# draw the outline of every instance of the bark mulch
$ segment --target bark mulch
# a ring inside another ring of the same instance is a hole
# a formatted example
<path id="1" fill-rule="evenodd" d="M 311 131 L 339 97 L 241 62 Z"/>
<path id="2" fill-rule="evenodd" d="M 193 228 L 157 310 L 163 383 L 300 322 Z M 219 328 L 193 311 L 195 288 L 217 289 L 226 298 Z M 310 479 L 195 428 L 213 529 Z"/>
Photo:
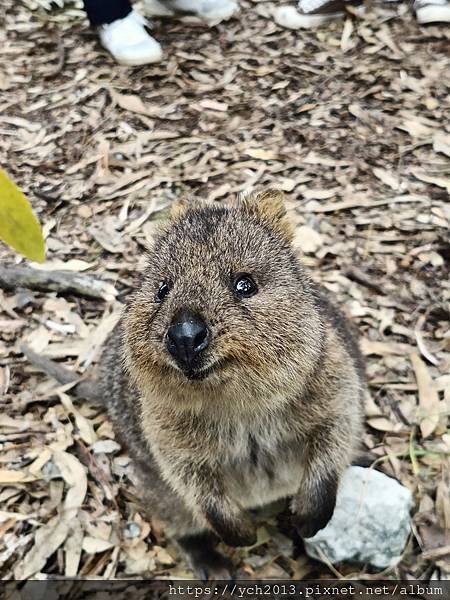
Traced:
<path id="1" fill-rule="evenodd" d="M 310 32 L 283 31 L 271 19 L 272 2 L 245 0 L 239 16 L 211 30 L 192 20 L 154 20 L 152 32 L 166 49 L 162 64 L 131 69 L 115 65 L 88 27 L 78 2 L 61 7 L 46 0 L 3 0 L 0 21 L 0 161 L 27 194 L 44 228 L 48 250 L 45 272 L 64 270 L 103 281 L 94 297 L 75 290 L 0 289 L 0 572 L 3 578 L 71 576 L 108 578 L 123 577 L 188 576 L 189 570 L 156 521 L 139 507 L 132 465 L 114 438 L 111 426 L 100 408 L 71 399 L 70 392 L 31 367 L 20 352 L 21 342 L 83 374 L 90 370 L 136 276 L 141 258 L 158 222 L 174 199 L 186 193 L 219 202 L 244 190 L 274 187 L 285 190 L 290 215 L 297 228 L 296 243 L 303 260 L 360 329 L 371 393 L 363 447 L 377 458 L 377 465 L 399 479 L 415 493 L 414 529 L 400 564 L 379 577 L 448 578 L 450 574 L 449 416 L 450 396 L 450 244 L 449 28 L 418 26 L 407 4 L 374 2 L 365 14 Z M 232 551 L 242 577 L 369 577 L 370 567 L 344 564 L 331 567 L 309 560 L 300 550 L 295 560 L 290 539 L 277 531 L 272 516 L 262 522 L 256 547 Z M 22 260 L 3 246 L 0 250 L 1 263 L 19 266 Z"/>

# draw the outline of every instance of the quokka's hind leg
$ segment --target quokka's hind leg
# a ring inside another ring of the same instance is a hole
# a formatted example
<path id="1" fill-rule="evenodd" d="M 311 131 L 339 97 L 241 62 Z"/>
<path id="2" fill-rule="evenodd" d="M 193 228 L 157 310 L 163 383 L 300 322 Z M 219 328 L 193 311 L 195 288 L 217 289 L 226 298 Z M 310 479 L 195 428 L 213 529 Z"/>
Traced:
<path id="1" fill-rule="evenodd" d="M 195 534 L 187 535 L 177 539 L 177 542 L 187 555 L 189 561 L 193 570 L 200 579 L 204 581 L 213 580 L 227 580 L 231 579 L 233 567 L 231 560 L 226 557 L 217 550 L 216 547 L 218 540 L 214 534 L 204 531 L 205 532 Z"/>

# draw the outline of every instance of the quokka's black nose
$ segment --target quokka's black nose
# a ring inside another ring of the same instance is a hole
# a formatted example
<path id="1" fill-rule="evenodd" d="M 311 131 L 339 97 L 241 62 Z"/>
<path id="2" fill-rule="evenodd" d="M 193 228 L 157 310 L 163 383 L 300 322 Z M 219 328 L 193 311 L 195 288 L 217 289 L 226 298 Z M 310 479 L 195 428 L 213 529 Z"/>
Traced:
<path id="1" fill-rule="evenodd" d="M 207 326 L 203 319 L 199 315 L 189 312 L 181 312 L 173 320 L 167 332 L 166 341 L 166 345 L 169 352 L 175 359 L 180 367 L 186 370 L 191 370 L 195 365 L 196 360 L 201 352 L 206 349 L 209 343 L 209 334 Z"/>

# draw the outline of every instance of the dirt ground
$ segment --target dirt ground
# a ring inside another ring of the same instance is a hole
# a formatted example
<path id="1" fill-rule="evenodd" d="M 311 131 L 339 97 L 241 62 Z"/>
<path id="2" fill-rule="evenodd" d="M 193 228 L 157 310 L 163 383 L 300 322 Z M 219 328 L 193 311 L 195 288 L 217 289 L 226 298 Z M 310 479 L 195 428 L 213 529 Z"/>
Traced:
<path id="1" fill-rule="evenodd" d="M 132 467 L 115 440 L 110 424 L 99 408 L 72 400 L 68 390 L 29 366 L 19 350 L 21 342 L 83 374 L 90 369 L 134 281 L 144 250 L 168 204 L 185 193 L 219 202 L 244 190 L 274 187 L 285 190 L 290 215 L 297 228 L 296 244 L 303 260 L 360 329 L 371 393 L 363 446 L 377 458 L 377 465 L 403 482 L 416 496 L 413 533 L 399 565 L 378 576 L 421 579 L 450 577 L 449 415 L 450 399 L 450 244 L 449 27 L 418 27 L 407 3 L 371 3 L 364 16 L 308 33 L 282 30 L 270 19 L 271 2 L 241 1 L 241 15 L 211 30 L 191 20 L 153 21 L 153 33 L 164 46 L 166 58 L 160 65 L 130 69 L 115 65 L 98 43 L 77 3 L 45 11 L 46 0 L 2 0 L 0 23 L 0 162 L 28 195 L 45 230 L 48 252 L 44 270 L 64 269 L 106 281 L 97 298 L 24 289 L 0 290 L 0 573 L 4 579 L 38 576 L 123 577 L 188 576 L 188 568 L 165 538 L 159 524 L 139 508 Z M 229 551 L 244 577 L 362 577 L 374 572 L 367 566 L 319 564 L 298 551 L 294 560 L 291 542 L 277 531 L 272 517 L 262 523 L 256 547 Z M 0 262 L 25 263 L 2 245 Z"/>

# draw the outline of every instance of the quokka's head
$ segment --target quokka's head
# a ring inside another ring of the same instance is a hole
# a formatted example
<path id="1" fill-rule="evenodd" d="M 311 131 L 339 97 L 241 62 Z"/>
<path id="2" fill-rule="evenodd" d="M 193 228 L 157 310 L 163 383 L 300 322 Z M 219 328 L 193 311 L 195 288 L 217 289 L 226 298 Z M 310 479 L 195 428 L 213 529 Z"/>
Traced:
<path id="1" fill-rule="evenodd" d="M 125 335 L 129 369 L 136 382 L 163 378 L 169 386 L 209 387 L 229 383 L 240 377 L 242 384 L 256 378 L 267 381 L 269 373 L 282 373 L 290 379 L 303 367 L 306 371 L 319 353 L 322 333 L 311 284 L 295 256 L 291 246 L 292 232 L 287 218 L 281 193 L 269 191 L 264 193 L 243 198 L 230 206 L 213 206 L 195 201 L 179 201 L 173 208 L 170 222 L 155 240 L 145 269 L 140 287 L 129 302 L 125 317 Z"/>

